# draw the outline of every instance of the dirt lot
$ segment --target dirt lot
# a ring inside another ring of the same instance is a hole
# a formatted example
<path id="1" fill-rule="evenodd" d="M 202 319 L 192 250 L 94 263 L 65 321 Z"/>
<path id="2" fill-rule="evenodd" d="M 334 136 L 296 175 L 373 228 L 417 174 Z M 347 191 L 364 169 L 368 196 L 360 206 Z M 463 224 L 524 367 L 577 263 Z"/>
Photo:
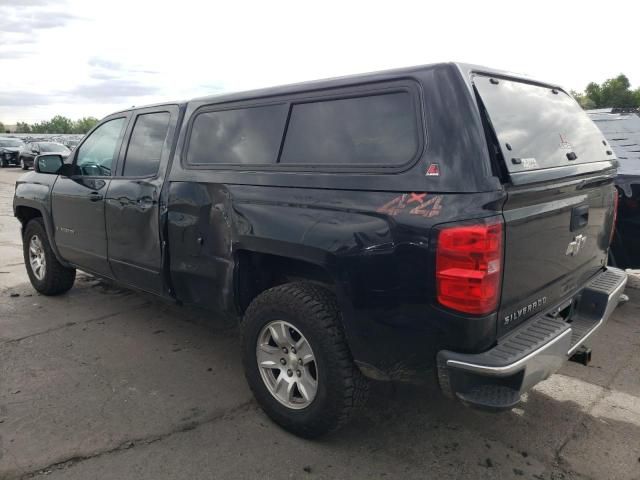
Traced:
<path id="1" fill-rule="evenodd" d="M 518 409 L 497 415 L 465 409 L 444 400 L 436 390 L 402 386 L 376 385 L 367 408 L 345 430 L 318 441 L 305 441 L 283 432 L 266 418 L 254 402 L 243 378 L 235 329 L 204 313 L 166 304 L 151 297 L 112 287 L 81 273 L 71 293 L 54 299 L 40 296 L 30 287 L 23 265 L 19 225 L 12 215 L 11 202 L 15 180 L 22 172 L 18 169 L 0 169 L 0 478 L 130 479 L 293 478 L 419 478 L 640 479 L 640 290 L 628 290 L 632 301 L 621 307 L 593 342 L 594 360 L 589 368 L 571 364 L 532 391 Z"/>

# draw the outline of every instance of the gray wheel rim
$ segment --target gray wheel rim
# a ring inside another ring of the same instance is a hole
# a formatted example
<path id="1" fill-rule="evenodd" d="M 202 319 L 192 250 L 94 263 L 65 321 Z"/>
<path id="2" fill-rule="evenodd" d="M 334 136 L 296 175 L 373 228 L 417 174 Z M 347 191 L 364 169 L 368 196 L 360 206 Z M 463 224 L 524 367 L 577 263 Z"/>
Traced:
<path id="1" fill-rule="evenodd" d="M 275 320 L 265 325 L 259 334 L 256 349 L 256 355 L 258 366 L 263 382 L 273 397 L 286 407 L 298 410 L 309 406 L 313 401 L 317 393 L 318 383 L 318 372 L 314 353 L 308 341 L 297 328 L 285 321 Z"/>
<path id="2" fill-rule="evenodd" d="M 46 273 L 46 261 L 45 254 L 42 242 L 38 236 L 39 235 L 33 235 L 30 240 L 29 245 L 29 261 L 32 272 L 36 278 L 41 282 L 44 278 Z"/>

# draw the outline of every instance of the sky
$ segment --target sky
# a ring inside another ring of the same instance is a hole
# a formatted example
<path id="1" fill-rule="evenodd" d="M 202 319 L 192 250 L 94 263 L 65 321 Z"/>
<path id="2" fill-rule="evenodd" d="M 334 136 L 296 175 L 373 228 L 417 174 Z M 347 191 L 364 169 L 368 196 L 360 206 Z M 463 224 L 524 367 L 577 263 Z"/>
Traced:
<path id="1" fill-rule="evenodd" d="M 77 0 L 0 0 L 0 123 L 45 121 L 58 114 L 75 119 L 86 116 L 102 117 L 119 109 L 166 101 L 384 69 L 454 60 L 522 73 L 580 91 L 591 81 L 599 82 L 625 72 L 634 87 L 640 86 L 640 64 L 637 54 L 640 2 L 612 0 L 597 3 L 597 9 L 583 1 L 426 1 L 311 1 Z M 619 27 L 624 18 L 632 19 L 629 28 Z"/>

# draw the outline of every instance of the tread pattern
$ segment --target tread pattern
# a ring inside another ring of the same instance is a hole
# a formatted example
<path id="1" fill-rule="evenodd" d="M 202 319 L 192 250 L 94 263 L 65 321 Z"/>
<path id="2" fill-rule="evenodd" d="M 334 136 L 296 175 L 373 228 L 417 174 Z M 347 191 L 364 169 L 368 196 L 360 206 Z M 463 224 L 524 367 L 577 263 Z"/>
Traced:
<path id="1" fill-rule="evenodd" d="M 316 351 L 323 350 L 325 363 L 322 367 L 328 371 L 329 380 L 325 386 L 328 390 L 326 403 L 314 418 L 309 418 L 302 424 L 292 411 L 290 417 L 272 411 L 271 402 L 262 402 L 263 392 L 270 396 L 259 377 L 260 383 L 256 386 L 252 377 L 248 376 L 249 383 L 256 397 L 270 417 L 285 428 L 303 437 L 315 437 L 337 430 L 347 422 L 355 410 L 366 402 L 368 394 L 368 383 L 355 364 L 350 352 L 341 323 L 341 315 L 334 294 L 322 286 L 306 282 L 297 282 L 281 285 L 267 290 L 254 299 L 247 310 L 242 325 L 242 347 L 255 350 L 254 336 L 250 333 L 259 330 L 265 322 L 265 313 L 275 310 L 291 312 L 291 318 L 284 319 L 308 332 L 310 327 L 316 326 L 318 333 L 312 347 Z M 257 369 L 254 358 L 252 364 L 245 363 L 245 371 L 249 368 Z M 251 361 L 244 354 L 243 359 Z"/>
<path id="2" fill-rule="evenodd" d="M 76 272 L 75 268 L 68 268 L 59 263 L 52 250 L 50 245 L 49 240 L 42 218 L 33 218 L 27 225 L 24 231 L 23 242 L 23 250 L 24 260 L 28 275 L 33 286 L 37 291 L 45 295 L 50 296 L 59 295 L 68 291 L 73 285 L 75 280 Z M 29 238 L 34 234 L 38 234 L 41 239 L 45 251 L 46 265 L 46 269 L 45 278 L 41 281 L 34 276 L 29 263 L 28 252 Z"/>

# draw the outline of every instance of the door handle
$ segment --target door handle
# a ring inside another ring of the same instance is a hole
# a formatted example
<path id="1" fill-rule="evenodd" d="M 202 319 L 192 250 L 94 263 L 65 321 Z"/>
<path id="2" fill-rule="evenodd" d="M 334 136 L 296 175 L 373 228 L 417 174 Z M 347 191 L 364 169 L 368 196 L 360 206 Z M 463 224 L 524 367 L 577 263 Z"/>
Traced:
<path id="1" fill-rule="evenodd" d="M 90 201 L 95 202 L 103 200 L 103 195 L 97 192 L 92 192 L 90 195 Z"/>
<path id="2" fill-rule="evenodd" d="M 570 228 L 571 231 L 575 231 L 584 227 L 588 224 L 589 214 L 589 205 L 582 205 L 584 206 L 574 207 L 572 210 Z"/>

